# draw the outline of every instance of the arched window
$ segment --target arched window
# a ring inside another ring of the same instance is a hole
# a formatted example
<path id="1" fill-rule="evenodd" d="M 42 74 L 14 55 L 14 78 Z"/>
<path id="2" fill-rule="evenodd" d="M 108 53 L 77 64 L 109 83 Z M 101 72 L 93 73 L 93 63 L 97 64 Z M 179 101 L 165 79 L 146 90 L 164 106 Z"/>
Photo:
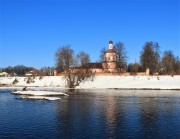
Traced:
<path id="1" fill-rule="evenodd" d="M 113 61 L 113 56 L 112 57 L 111 55 L 110 60 Z"/>

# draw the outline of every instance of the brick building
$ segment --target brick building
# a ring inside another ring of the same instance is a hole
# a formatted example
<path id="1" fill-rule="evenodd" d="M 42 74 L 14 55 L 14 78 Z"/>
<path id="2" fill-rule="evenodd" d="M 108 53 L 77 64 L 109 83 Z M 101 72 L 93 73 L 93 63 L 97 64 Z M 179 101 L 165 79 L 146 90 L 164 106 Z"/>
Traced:
<path id="1" fill-rule="evenodd" d="M 116 63 L 117 65 L 117 60 L 118 56 L 113 47 L 113 42 L 111 39 L 109 42 L 109 48 L 106 52 L 105 50 L 104 57 L 104 61 L 100 63 L 88 63 L 82 66 L 81 68 L 85 69 L 84 70 L 88 69 L 92 71 L 94 73 L 117 73 L 117 68 Z M 75 67 L 73 68 L 72 69 L 75 74 L 79 69 L 78 67 Z"/>
<path id="2" fill-rule="evenodd" d="M 104 62 L 102 64 L 103 70 L 104 72 L 115 73 L 117 72 L 117 67 L 116 63 L 117 65 L 118 55 L 115 51 L 113 47 L 113 43 L 111 39 L 109 42 L 109 48 L 104 54 Z"/>

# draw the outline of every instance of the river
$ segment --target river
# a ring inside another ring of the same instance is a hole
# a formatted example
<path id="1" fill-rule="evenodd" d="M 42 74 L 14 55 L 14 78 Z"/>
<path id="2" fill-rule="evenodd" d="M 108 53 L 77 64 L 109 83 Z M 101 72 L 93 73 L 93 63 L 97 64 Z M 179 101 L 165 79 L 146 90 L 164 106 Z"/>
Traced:
<path id="1" fill-rule="evenodd" d="M 73 92 L 68 96 L 61 97 L 61 99 L 56 101 L 38 100 L 23 100 L 19 99 L 19 96 L 11 94 L 11 91 L 0 90 L 0 138 L 71 138 L 75 139 L 86 138 L 159 138 L 180 138 L 180 91 L 142 91 L 119 90 L 93 91 L 89 91 Z"/>

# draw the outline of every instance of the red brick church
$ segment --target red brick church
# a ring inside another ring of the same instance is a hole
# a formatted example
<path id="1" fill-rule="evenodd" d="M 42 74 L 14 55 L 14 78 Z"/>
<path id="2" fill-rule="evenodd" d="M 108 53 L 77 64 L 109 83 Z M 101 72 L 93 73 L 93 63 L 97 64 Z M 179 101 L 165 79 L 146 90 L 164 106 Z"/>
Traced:
<path id="1" fill-rule="evenodd" d="M 91 70 L 94 73 L 117 73 L 117 65 L 116 67 L 118 55 L 113 48 L 113 42 L 111 39 L 109 42 L 109 48 L 106 52 L 105 50 L 104 57 L 104 61 L 100 63 L 88 63 L 82 67 L 85 69 L 87 69 L 87 68 Z M 74 71 L 75 72 L 77 71 L 75 70 L 79 70 L 75 68 Z"/>
<path id="2" fill-rule="evenodd" d="M 91 71 L 93 73 L 101 73 L 99 74 L 108 73 L 118 73 L 118 68 L 117 63 L 118 59 L 118 55 L 114 49 L 113 46 L 113 42 L 111 39 L 109 42 L 109 48 L 106 52 L 105 50 L 104 57 L 104 61 L 100 63 L 88 63 L 84 65 L 81 67 L 75 67 L 70 69 L 74 72 L 72 73 L 77 73 L 80 69 L 83 70 L 87 70 L 87 69 Z M 149 75 L 149 69 L 145 69 L 147 70 L 144 72 L 140 72 L 136 74 L 138 75 Z M 121 71 L 121 75 L 129 75 L 131 74 L 122 69 Z M 56 69 L 54 72 L 55 77 L 57 75 L 63 75 L 61 74 L 57 74 Z"/>
<path id="3" fill-rule="evenodd" d="M 103 72 L 116 73 L 117 71 L 117 67 L 116 63 L 117 65 L 118 55 L 113 48 L 113 43 L 111 39 L 109 42 L 109 48 L 104 54 L 104 62 L 102 64 L 102 68 Z"/>
<path id="4" fill-rule="evenodd" d="M 105 50 L 104 57 L 104 61 L 100 63 L 88 63 L 82 66 L 83 69 L 89 69 L 94 73 L 115 73 L 119 72 L 117 70 L 117 65 L 116 65 L 117 63 L 118 55 L 113 48 L 113 42 L 111 39 L 109 42 L 109 48 L 106 52 Z M 73 67 L 75 68 L 70 68 L 72 69 L 75 74 L 79 69 L 78 67 Z M 55 70 L 54 75 L 57 75 L 57 73 Z"/>

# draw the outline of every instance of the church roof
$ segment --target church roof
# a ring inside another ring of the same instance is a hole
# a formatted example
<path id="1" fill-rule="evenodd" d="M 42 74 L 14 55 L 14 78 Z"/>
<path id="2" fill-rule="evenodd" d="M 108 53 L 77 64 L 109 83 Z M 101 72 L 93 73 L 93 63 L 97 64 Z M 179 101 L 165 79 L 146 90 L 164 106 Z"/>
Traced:
<path id="1" fill-rule="evenodd" d="M 111 40 L 110 39 L 109 44 L 113 44 L 113 41 Z"/>
<path id="2" fill-rule="evenodd" d="M 88 63 L 84 65 L 83 64 L 82 68 L 100 68 L 101 70 L 102 66 L 102 63 Z"/>
<path id="3" fill-rule="evenodd" d="M 81 66 L 77 67 L 71 67 L 71 69 L 82 69 L 80 68 L 85 69 L 102 69 L 103 68 L 102 63 L 88 63 Z"/>

